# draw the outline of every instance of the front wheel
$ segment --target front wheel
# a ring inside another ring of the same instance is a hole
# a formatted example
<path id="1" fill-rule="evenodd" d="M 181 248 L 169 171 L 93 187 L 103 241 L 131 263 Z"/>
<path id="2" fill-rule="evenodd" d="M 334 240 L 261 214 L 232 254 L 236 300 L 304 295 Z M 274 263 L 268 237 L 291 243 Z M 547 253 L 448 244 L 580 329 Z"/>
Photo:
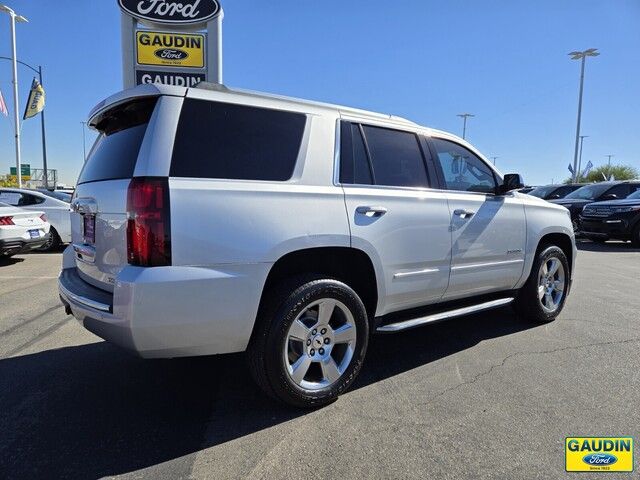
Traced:
<path id="1" fill-rule="evenodd" d="M 553 321 L 559 314 L 564 306 L 569 288 L 570 274 L 568 261 L 565 254 L 559 247 L 551 245 L 542 247 L 538 252 L 528 279 L 524 286 L 519 290 L 515 303 L 516 312 L 530 320 L 541 323 Z"/>
<path id="2" fill-rule="evenodd" d="M 249 360 L 253 377 L 266 393 L 289 405 L 306 408 L 323 406 L 334 400 L 352 384 L 360 370 L 366 353 L 369 334 L 367 314 L 364 305 L 356 293 L 347 285 L 337 280 L 313 276 L 294 279 L 267 293 L 268 297 L 260 312 L 256 329 L 248 350 Z"/>

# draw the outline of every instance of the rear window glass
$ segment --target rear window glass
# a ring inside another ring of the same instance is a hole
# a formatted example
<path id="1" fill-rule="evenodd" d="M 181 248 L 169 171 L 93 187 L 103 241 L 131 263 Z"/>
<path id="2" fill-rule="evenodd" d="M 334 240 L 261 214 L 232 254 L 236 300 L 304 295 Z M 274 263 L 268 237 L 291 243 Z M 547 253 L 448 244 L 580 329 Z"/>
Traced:
<path id="1" fill-rule="evenodd" d="M 177 177 L 210 178 L 283 181 L 291 179 L 299 151 L 306 120 L 305 114 L 200 100 L 186 99 L 180 117 L 175 141 L 170 175 Z"/>
<path id="2" fill-rule="evenodd" d="M 157 98 L 134 101 L 114 108 L 102 115 L 96 123 L 96 127 L 100 133 L 93 146 L 78 179 L 78 183 L 127 178 L 132 177 L 140 148 Z"/>

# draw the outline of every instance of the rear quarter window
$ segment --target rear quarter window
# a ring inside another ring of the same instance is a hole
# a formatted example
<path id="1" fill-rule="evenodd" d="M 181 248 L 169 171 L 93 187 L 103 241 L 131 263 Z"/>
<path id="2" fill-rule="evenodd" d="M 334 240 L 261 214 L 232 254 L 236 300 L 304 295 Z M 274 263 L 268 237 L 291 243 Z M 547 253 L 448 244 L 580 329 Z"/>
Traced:
<path id="1" fill-rule="evenodd" d="M 170 175 L 176 177 L 284 181 L 291 179 L 294 170 L 300 147 L 307 116 L 299 113 L 193 99 L 186 99 L 181 113 L 174 145 Z"/>

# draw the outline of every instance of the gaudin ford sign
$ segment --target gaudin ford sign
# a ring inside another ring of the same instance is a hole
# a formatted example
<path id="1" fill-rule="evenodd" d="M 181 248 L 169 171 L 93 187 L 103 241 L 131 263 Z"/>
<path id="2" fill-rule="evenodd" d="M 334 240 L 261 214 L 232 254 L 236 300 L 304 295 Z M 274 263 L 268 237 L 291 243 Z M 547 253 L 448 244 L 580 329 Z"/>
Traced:
<path id="1" fill-rule="evenodd" d="M 217 16 L 221 10 L 218 0 L 118 0 L 120 8 L 134 17 L 154 23 L 179 25 L 198 24 L 203 23 Z"/>

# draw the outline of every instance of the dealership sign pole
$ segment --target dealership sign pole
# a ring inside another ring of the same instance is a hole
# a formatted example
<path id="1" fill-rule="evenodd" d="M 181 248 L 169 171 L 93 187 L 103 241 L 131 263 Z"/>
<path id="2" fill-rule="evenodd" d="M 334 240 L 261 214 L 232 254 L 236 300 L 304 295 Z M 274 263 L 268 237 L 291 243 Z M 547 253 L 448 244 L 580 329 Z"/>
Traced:
<path id="1" fill-rule="evenodd" d="M 117 0 L 121 10 L 121 30 L 124 89 L 147 83 L 161 83 L 180 86 L 191 86 L 201 81 L 222 83 L 222 27 L 223 11 L 218 0 Z"/>

